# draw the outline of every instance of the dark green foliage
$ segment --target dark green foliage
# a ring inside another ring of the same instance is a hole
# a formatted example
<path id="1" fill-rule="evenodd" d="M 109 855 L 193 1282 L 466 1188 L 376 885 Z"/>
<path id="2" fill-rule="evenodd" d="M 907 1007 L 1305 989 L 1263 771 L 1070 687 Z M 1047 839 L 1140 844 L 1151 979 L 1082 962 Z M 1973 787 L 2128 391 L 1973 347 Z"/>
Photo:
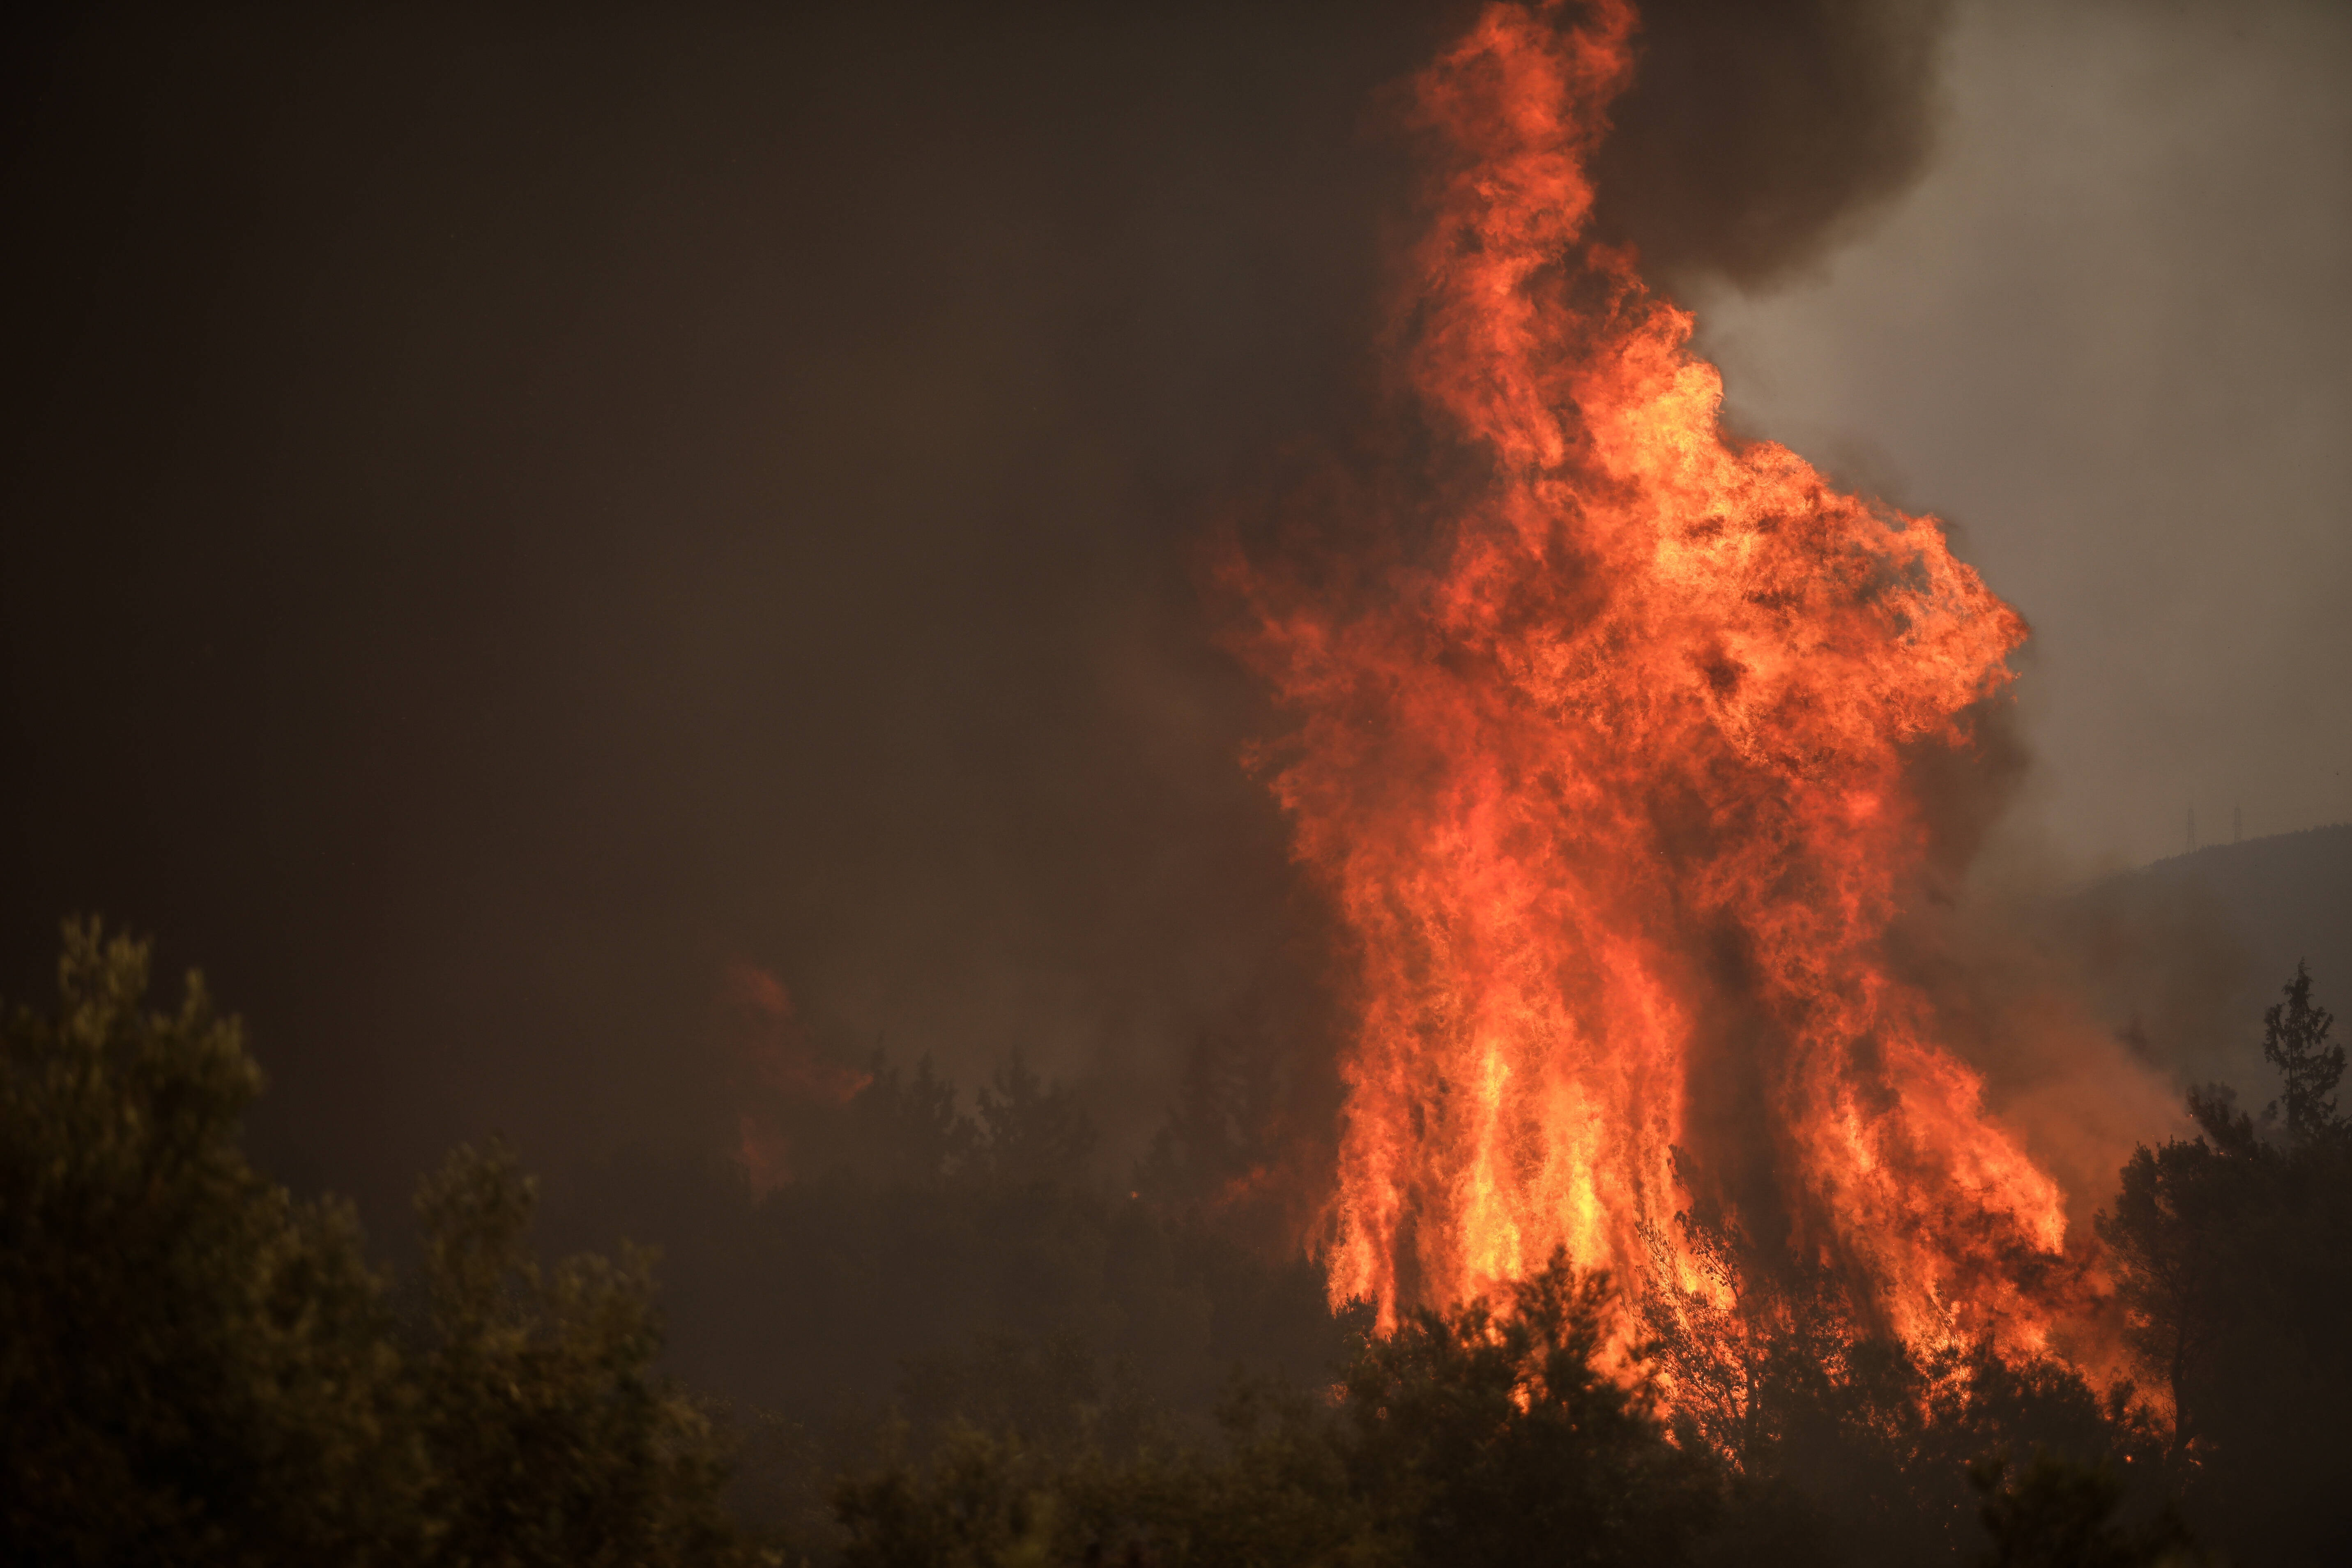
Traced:
<path id="1" fill-rule="evenodd" d="M 1643 1378 L 1616 1378 L 1604 1369 L 1608 1285 L 1559 1261 L 1517 1287 L 1501 1312 L 1481 1300 L 1451 1313 L 1415 1312 L 1389 1334 L 1366 1338 L 1330 1405 L 1263 1390 L 1241 1394 L 1226 1406 L 1222 1447 L 1143 1447 L 1118 1461 L 1093 1450 L 1059 1464 L 1015 1439 L 960 1433 L 925 1467 L 901 1461 L 841 1489 L 835 1499 L 855 1564 L 1014 1561 L 1050 1546 L 1056 1561 L 1116 1561 L 1130 1551 L 1154 1564 L 1241 1568 L 1290 1564 L 1669 1564 L 1683 1561 L 1717 1514 L 1717 1475 L 1705 1458 L 1669 1443 Z"/>
<path id="2" fill-rule="evenodd" d="M 880 1453 L 853 1464 L 831 1489 L 845 1561 L 863 1563 L 977 1561 L 994 1551 L 1064 1563 L 1146 1561 L 1155 1564 L 1276 1565 L 1404 1561 L 1351 1482 L 1342 1425 L 1334 1403 L 1277 1381 L 1239 1381 L 1219 1405 L 1214 1441 L 1111 1389 L 1107 1399 L 1072 1344 L 1027 1345 L 1008 1339 L 950 1359 L 952 1378 L 974 1395 L 963 1408 L 941 1415 L 940 1370 L 929 1365 L 910 1368 L 901 1408 L 932 1408 L 889 1429 Z M 1003 1425 L 985 1419 L 1004 1399 L 996 1377 L 1023 1366 L 1043 1373 Z"/>
<path id="3" fill-rule="evenodd" d="M 835 1141 L 828 1162 L 836 1169 L 852 1161 L 864 1177 L 884 1186 L 925 1186 L 972 1164 L 976 1132 L 971 1121 L 957 1112 L 953 1085 L 938 1077 L 927 1057 L 908 1079 L 877 1059 L 866 1085 L 849 1103 L 845 1133 Z"/>
<path id="4" fill-rule="evenodd" d="M 1107 1375 L 1098 1357 L 1076 1336 L 1063 1332 L 1037 1339 L 1000 1332 L 979 1333 L 960 1349 L 909 1356 L 899 1382 L 898 1411 L 912 1434 L 924 1440 L 939 1440 L 964 1426 L 1010 1436 L 1045 1456 L 1068 1457 L 1096 1449 L 1130 1449 L 1155 1423 L 1156 1413 L 1129 1387 Z"/>
<path id="5" fill-rule="evenodd" d="M 1662 1368 L 1684 1393 L 1675 1421 L 1686 1447 L 1720 1456 L 1731 1468 L 1730 1524 L 1717 1548 L 1723 1562 L 1966 1563 L 1980 1546 L 1976 1498 L 1966 1479 L 1970 1461 L 2001 1447 L 2121 1465 L 2151 1476 L 2158 1445 L 2123 1387 L 2103 1402 L 2074 1370 L 2054 1362 L 2006 1359 L 1986 1342 L 1917 1353 L 1881 1330 L 1831 1270 L 1763 1254 L 1733 1228 L 1683 1217 L 1685 1240 L 1733 1304 L 1720 1307 L 1714 1293 L 1654 1288 L 1641 1306 Z M 2153 1480 L 2135 1488 L 2134 1507 L 2156 1506 Z"/>
<path id="6" fill-rule="evenodd" d="M 2184 1451 L 2196 1429 L 2211 1348 L 2229 1323 L 2234 1274 L 2251 1240 L 2240 1224 L 2263 1207 L 2268 1159 L 2249 1118 L 2235 1110 L 2228 1089 L 2214 1085 L 2189 1094 L 2188 1108 L 2203 1136 L 2137 1149 L 2123 1169 L 2116 1205 L 2097 1217 L 2096 1230 L 2114 1261 L 2119 1298 L 2126 1310 L 2126 1335 L 2142 1366 L 2163 1383 L 2172 1403 L 2174 1451 Z"/>
<path id="7" fill-rule="evenodd" d="M 841 1558 L 846 1568 L 1003 1568 L 1054 1563 L 1055 1500 L 1042 1472 L 1014 1440 L 991 1437 L 971 1428 L 960 1429 L 923 1474 L 898 1466 L 865 1480 L 845 1480 L 836 1490 L 835 1508 L 850 1538 Z"/>
<path id="8" fill-rule="evenodd" d="M 854 1565 L 1148 1563 L 1157 1568 L 1554 1563 L 2139 1565 L 2198 1561 L 2166 1495 L 2234 1562 L 2331 1563 L 2352 1547 L 2326 1500 L 2352 1466 L 2352 1369 L 2341 1303 L 2352 1298 L 2352 1139 L 2334 1102 L 2343 1061 L 2301 971 L 2267 1018 L 2266 1050 L 2285 1081 L 2278 1115 L 2247 1117 L 2221 1089 L 2190 1096 L 2198 1136 L 2137 1151 L 2100 1224 L 2137 1355 L 2174 1401 L 2169 1427 L 2152 1427 L 2126 1385 L 2099 1399 L 2073 1370 L 1964 1346 L 1921 1355 L 1887 1338 L 1832 1274 L 1757 1250 L 1729 1225 L 1681 1222 L 1721 1289 L 1654 1291 L 1634 1304 L 1651 1343 L 1612 1342 L 1622 1303 L 1559 1259 L 1495 1303 L 1408 1313 L 1386 1334 L 1326 1307 L 1318 1269 L 1256 1255 L 1217 1228 L 1220 1198 L 1245 1170 L 1247 1084 L 1204 1095 L 1124 1192 L 1090 1166 L 1093 1129 L 1069 1093 L 1014 1063 L 962 1114 L 941 1079 L 877 1066 L 853 1095 L 799 1109 L 778 1142 L 787 1177 L 759 1199 L 742 1181 L 661 1163 L 614 1167 L 617 1193 L 702 1224 L 686 1251 L 690 1306 L 731 1306 L 803 1382 L 799 1405 L 748 1405 L 725 1423 L 758 1465 L 733 1496 L 800 1549 L 762 1558 Z M 537 1194 L 503 1148 L 460 1152 L 419 1194 L 425 1257 L 409 1311 L 395 1315 L 346 1208 L 296 1203 L 245 1163 L 236 1122 L 260 1082 L 233 1023 L 215 1016 L 196 981 L 174 1013 L 146 1011 L 144 950 L 70 930 L 57 1017 L 14 1013 L 0 1035 L 0 1552 L 8 1563 L 375 1563 L 432 1568 L 744 1562 L 712 1420 L 652 1371 L 661 1343 L 644 1253 L 540 1267 L 525 1242 Z M 1654 1397 L 1661 1373 L 1679 1393 L 1671 1427 Z M 1212 1419 L 1202 1388 L 1238 1386 Z"/>
<path id="9" fill-rule="evenodd" d="M 1097 1464 L 1076 1469 L 1065 1491 L 1063 1542 L 1066 1560 L 1229 1568 L 1361 1568 L 1410 1562 L 1407 1545 L 1366 1501 L 1350 1473 L 1339 1416 L 1327 1401 L 1279 1385 L 1243 1384 L 1234 1391 L 1219 1413 L 1223 1444 L 1141 1452 L 1121 1465 Z"/>
<path id="10" fill-rule="evenodd" d="M 1215 1209 L 1249 1228 L 1280 1234 L 1282 1216 L 1276 1205 L 1265 1213 L 1238 1213 L 1235 1201 L 1261 1183 L 1266 1149 L 1288 1113 L 1287 1100 L 1297 1089 L 1285 1074 L 1283 1056 L 1233 1034 L 1210 1034 L 1198 1040 L 1189 1054 L 1173 1104 L 1147 1154 L 1137 1165 L 1134 1186 L 1141 1197 L 1177 1210 Z"/>
<path id="11" fill-rule="evenodd" d="M 790 1164 L 790 1184 L 818 1182 L 892 1189 L 929 1190 L 951 1178 L 975 1175 L 982 1163 L 979 1126 L 958 1109 L 955 1085 L 939 1076 L 927 1057 L 908 1075 L 876 1054 L 855 1074 L 845 1075 L 858 1087 L 844 1100 L 772 1093 L 752 1097 L 750 1116 L 765 1125 Z"/>
<path id="12" fill-rule="evenodd" d="M 216 1016 L 196 976 L 175 1013 L 147 1011 L 147 950 L 82 924 L 67 929 L 58 1016 L 16 1012 L 0 1030 L 0 1559 L 12 1563 L 369 1563 L 475 1565 L 720 1563 L 740 1554 L 717 1504 L 722 1475 L 709 1426 L 649 1373 L 659 1343 L 643 1261 L 575 1260 L 543 1279 L 521 1246 L 531 1191 L 503 1153 L 458 1155 L 421 1195 L 428 1257 L 424 1321 L 403 1332 L 345 1207 L 299 1205 L 250 1169 L 238 1147 L 238 1118 L 261 1084 L 235 1022 Z"/>
<path id="13" fill-rule="evenodd" d="M 912 1075 L 877 1060 L 861 1089 L 842 1103 L 793 1106 L 782 1133 L 793 1178 L 757 1195 L 738 1173 L 710 1161 L 632 1151 L 551 1197 L 551 1227 L 570 1246 L 604 1247 L 624 1234 L 662 1242 L 675 1368 L 691 1381 L 816 1429 L 844 1408 L 871 1412 L 894 1399 L 920 1426 L 940 1402 L 903 1377 L 911 1363 L 954 1381 L 996 1401 L 1006 1380 L 982 1378 L 977 1362 L 1055 1346 L 1049 1383 L 1084 1361 L 1099 1405 L 1160 1409 L 1206 1433 L 1218 1391 L 1235 1369 L 1325 1382 L 1347 1348 L 1349 1327 L 1328 1310 L 1322 1274 L 1307 1258 L 1248 1246 L 1197 1205 L 1154 1203 L 1101 1171 L 1087 1156 L 1094 1132 L 1069 1094 L 1015 1064 L 982 1088 L 978 1116 L 959 1113 L 946 1086 L 921 1066 Z M 1054 1442 L 1045 1433 L 1013 1421 L 1025 1442 Z"/>
<path id="14" fill-rule="evenodd" d="M 1351 1472 L 1374 1510 L 1412 1542 L 1417 1561 L 1466 1564 L 1668 1563 L 1681 1560 L 1712 1512 L 1712 1479 L 1696 1455 L 1668 1444 L 1646 1381 L 1612 1378 L 1602 1368 L 1610 1287 L 1604 1277 L 1579 1276 L 1558 1256 L 1547 1268 L 1512 1286 L 1507 1311 L 1497 1314 L 1481 1300 L 1450 1313 L 1417 1311 L 1366 1345 L 1345 1379 Z"/>
<path id="15" fill-rule="evenodd" d="M 1092 1125 L 1068 1091 L 1013 1063 L 982 1088 L 974 1114 L 959 1113 L 949 1088 L 920 1065 L 911 1075 L 877 1059 L 847 1100 L 779 1108 L 792 1179 L 759 1194 L 725 1166 L 634 1151 L 553 1202 L 554 1225 L 572 1245 L 603 1245 L 623 1233 L 662 1239 L 677 1370 L 701 1387 L 723 1387 L 744 1409 L 735 1421 L 752 1434 L 734 1496 L 748 1516 L 814 1552 L 827 1549 L 826 1502 L 840 1472 L 870 1473 L 887 1453 L 917 1468 L 932 1461 L 961 1425 L 975 1425 L 1036 1462 L 1128 1464 L 1149 1446 L 1162 1453 L 1213 1436 L 1217 1394 L 1238 1370 L 1302 1383 L 1328 1383 L 1357 1321 L 1329 1310 L 1322 1274 L 1309 1259 L 1245 1246 L 1201 1205 L 1150 1202 L 1094 1164 Z M 1179 1156 L 1173 1173 L 1192 1192 L 1213 1184 Z"/>
<path id="16" fill-rule="evenodd" d="M 2310 1001 L 2311 980 L 2306 964 L 2298 963 L 2295 976 L 2284 986 L 2284 1000 L 2266 1010 L 2263 1058 L 2281 1073 L 2284 1092 L 2268 1112 L 2274 1115 L 2283 1105 L 2284 1125 L 2291 1139 L 2305 1143 L 2342 1138 L 2347 1127 L 2338 1115 L 2334 1092 L 2347 1067 L 2344 1047 L 2326 1044 L 2334 1016 Z"/>
<path id="17" fill-rule="evenodd" d="M 660 1346 L 646 1257 L 630 1251 L 617 1266 L 595 1256 L 572 1258 L 544 1277 L 524 1246 L 535 1193 L 502 1145 L 483 1153 L 461 1149 L 419 1193 L 426 1240 L 427 1323 L 417 1369 L 422 1431 L 434 1465 L 425 1503 L 433 1527 L 431 1562 L 457 1568 L 478 1564 L 646 1564 L 714 1562 L 725 1556 L 731 1538 L 718 1501 L 726 1478 L 708 1423 L 684 1397 L 656 1382 L 649 1370 Z"/>
<path id="18" fill-rule="evenodd" d="M 2236 1560 L 2268 1563 L 2335 1563 L 2352 1559 L 2352 1511 L 2329 1504 L 2352 1466 L 2352 1139 L 2333 1100 L 2343 1053 L 2325 1044 L 2330 1017 L 2310 1001 L 2310 976 L 2301 967 L 2266 1018 L 2265 1055 L 2284 1077 L 2284 1117 L 2256 1120 L 2236 1110 L 2231 1091 L 2215 1085 L 2188 1097 L 2198 1136 L 2138 1149 L 2125 1168 L 2116 1205 L 2098 1217 L 2098 1233 L 2109 1248 L 2135 1352 L 2173 1402 L 2173 1461 L 2188 1517 L 2200 1535 Z"/>
<path id="19" fill-rule="evenodd" d="M 147 949 L 79 923 L 67 929 L 56 1017 L 17 1010 L 0 1027 L 0 1559 L 12 1563 L 396 1562 L 416 1547 L 414 1503 L 425 1473 L 409 1419 L 416 1398 L 392 1342 L 378 1283 L 365 1266 L 348 1209 L 296 1204 L 249 1168 L 238 1146 L 239 1117 L 261 1087 L 235 1021 L 219 1017 L 194 975 L 176 1011 L 149 1011 Z"/>
<path id="20" fill-rule="evenodd" d="M 2147 1525 L 2134 1530 L 2119 1519 L 2127 1489 L 2109 1467 L 2084 1465 L 2042 1454 L 2012 1474 L 2006 1460 L 1992 1458 L 1971 1468 L 1969 1479 L 1982 1497 L 1981 1518 L 1994 1548 L 1980 1561 L 1990 1568 L 2190 1568 L 2203 1560 L 2179 1518 L 2168 1509 Z"/>
<path id="21" fill-rule="evenodd" d="M 980 1169 L 986 1178 L 1005 1186 L 1071 1185 L 1084 1180 L 1097 1137 L 1092 1123 L 1066 1088 L 1045 1081 L 1018 1054 L 978 1091 L 977 1105 L 980 1137 L 976 1147 Z"/>

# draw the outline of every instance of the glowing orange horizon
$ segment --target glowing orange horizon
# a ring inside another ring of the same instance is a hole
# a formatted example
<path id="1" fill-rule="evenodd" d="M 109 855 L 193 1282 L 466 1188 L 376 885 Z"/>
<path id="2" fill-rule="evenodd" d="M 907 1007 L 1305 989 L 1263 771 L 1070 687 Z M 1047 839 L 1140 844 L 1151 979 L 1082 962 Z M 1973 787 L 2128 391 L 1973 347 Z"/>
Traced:
<path id="1" fill-rule="evenodd" d="M 1417 115 L 1446 150 L 1399 321 L 1406 384 L 1430 423 L 1491 463 L 1491 478 L 1447 513 L 1434 545 L 1364 593 L 1341 574 L 1239 565 L 1247 651 L 1295 722 L 1272 785 L 1294 824 L 1296 857 L 1330 886 L 1361 966 L 1330 1234 L 1333 1298 L 1454 1303 L 1527 1273 L 1560 1247 L 1579 1264 L 1639 1277 L 1664 1266 L 1685 1290 L 1719 1289 L 1675 1225 L 1694 1202 L 1764 1195 L 1793 1253 L 1863 1282 L 1868 1306 L 1915 1342 L 1982 1332 L 2039 1349 L 2047 1323 L 2019 1288 L 2020 1259 L 2054 1258 L 2066 1240 L 2063 1194 L 1981 1108 L 1979 1077 L 1938 1045 L 1930 1001 L 1891 972 L 1881 951 L 1901 890 L 1928 853 L 1927 826 L 1905 763 L 1916 748 L 1965 744 L 1967 711 L 2004 691 L 2023 622 L 1950 552 L 1939 524 L 1843 494 L 1786 447 L 1726 438 L 1719 373 L 1689 350 L 1690 317 L 1646 289 L 1630 256 L 1590 241 L 1588 162 L 1631 70 L 1632 7 L 1600 0 L 1573 21 L 1500 4 L 1416 82 Z M 1737 1172 L 1696 1109 L 1702 1074 L 1742 1074 L 1756 1147 Z"/>

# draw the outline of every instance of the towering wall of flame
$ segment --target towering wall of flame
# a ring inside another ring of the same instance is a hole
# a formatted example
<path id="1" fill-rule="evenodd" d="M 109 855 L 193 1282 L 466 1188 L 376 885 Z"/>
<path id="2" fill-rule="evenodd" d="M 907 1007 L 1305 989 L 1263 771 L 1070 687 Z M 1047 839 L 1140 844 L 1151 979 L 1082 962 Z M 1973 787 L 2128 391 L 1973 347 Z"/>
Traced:
<path id="1" fill-rule="evenodd" d="M 1643 1273 L 1664 1258 L 1686 1289 L 1705 1282 L 1675 1237 L 1675 1215 L 1696 1201 L 1727 1203 L 1748 1231 L 1861 1282 L 1872 1306 L 1913 1337 L 1989 1328 L 2036 1337 L 2014 1279 L 2063 1245 L 2062 1194 L 1980 1110 L 1977 1077 L 1937 1047 L 1928 1002 L 1892 975 L 1879 955 L 1898 893 L 1927 847 L 1906 756 L 1964 741 L 1964 712 L 2003 689 L 2022 624 L 1948 549 L 1938 525 L 1838 493 L 1791 451 L 1724 437 L 1718 373 L 1688 350 L 1689 317 L 1645 290 L 1630 258 L 1581 239 L 1591 195 L 1583 170 L 1630 68 L 1630 7 L 1610 0 L 1565 15 L 1497 5 L 1417 82 L 1417 111 L 1446 151 L 1397 329 L 1409 385 L 1431 424 L 1487 459 L 1492 475 L 1446 514 L 1438 542 L 1363 593 L 1295 561 L 1240 568 L 1249 651 L 1297 721 L 1274 786 L 1294 820 L 1296 854 L 1332 887 L 1363 966 L 1337 1177 L 1335 1295 L 1454 1301 L 1538 1266 L 1559 1246 L 1582 1265 Z"/>

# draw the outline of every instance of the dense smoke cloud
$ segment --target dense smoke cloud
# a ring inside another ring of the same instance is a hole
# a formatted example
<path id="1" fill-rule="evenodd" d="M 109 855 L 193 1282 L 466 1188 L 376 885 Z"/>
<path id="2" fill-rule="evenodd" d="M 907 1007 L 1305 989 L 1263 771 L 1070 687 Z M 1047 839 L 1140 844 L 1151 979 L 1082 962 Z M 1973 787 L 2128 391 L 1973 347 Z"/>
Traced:
<path id="1" fill-rule="evenodd" d="M 1369 99 L 1435 47 L 1444 15 L 1326 8 L 937 10 L 921 24 L 861 10 L 89 12 L 34 53 L 10 176 L 7 607 L 8 993 L 37 992 L 56 918 L 89 908 L 155 931 L 249 1013 L 277 1085 L 260 1132 L 282 1169 L 361 1191 L 381 1221 L 442 1145 L 499 1125 L 554 1167 L 626 1141 L 730 1129 L 712 1000 L 739 962 L 772 971 L 831 1050 L 931 1053 L 967 1080 L 1018 1047 L 1045 1070 L 1087 1079 L 1128 1143 L 1148 1131 L 1181 1050 L 1238 1013 L 1299 1028 L 1281 826 L 1234 755 L 1253 725 L 1247 685 L 1208 647 L 1186 564 L 1193 533 L 1238 467 L 1267 441 L 1338 431 L 1360 369 L 1396 149 L 1366 132 Z"/>
<path id="2" fill-rule="evenodd" d="M 716 999 L 739 964 L 772 973 L 834 1057 L 933 1055 L 967 1081 L 1012 1052 L 1086 1084 L 1121 1154 L 1145 1138 L 1201 1039 L 1307 1052 L 1330 1026 L 1331 956 L 1286 861 L 1284 824 L 1235 757 L 1268 723 L 1254 686 L 1213 648 L 1194 575 L 1201 532 L 1283 446 L 1345 449 L 1373 388 L 1384 248 L 1411 219 L 1412 155 L 1391 91 L 1467 19 L 1462 5 L 797 9 L 85 10 L 20 37 L 10 132 L 5 458 L 5 990 L 36 992 L 53 921 L 88 908 L 156 931 L 249 1015 L 272 1072 L 261 1148 L 289 1175 L 358 1190 L 380 1222 L 442 1145 L 501 1126 L 542 1166 L 730 1129 Z M 1604 163 L 1601 222 L 1665 271 L 1759 281 L 1803 262 L 1920 170 L 1931 142 L 1937 6 L 1660 5 Z"/>
<path id="3" fill-rule="evenodd" d="M 1768 283 L 1806 264 L 1919 176 L 1933 150 L 1939 104 L 1936 69 L 1949 6 L 1941 0 L 1755 0 L 1751 3 L 1663 5 L 1645 7 L 1640 77 L 1615 110 L 1615 132 L 1598 155 L 1596 233 L 1637 247 L 1653 282 L 1669 286 L 1704 273 L 1747 285 Z"/>

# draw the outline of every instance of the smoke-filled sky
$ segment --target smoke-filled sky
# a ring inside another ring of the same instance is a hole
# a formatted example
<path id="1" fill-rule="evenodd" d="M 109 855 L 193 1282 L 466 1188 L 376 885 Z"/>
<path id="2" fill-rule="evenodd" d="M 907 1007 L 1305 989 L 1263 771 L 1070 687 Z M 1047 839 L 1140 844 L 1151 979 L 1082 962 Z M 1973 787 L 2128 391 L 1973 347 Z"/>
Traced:
<path id="1" fill-rule="evenodd" d="M 726 1091 L 725 977 L 741 963 L 775 976 L 828 1049 L 936 1056 L 967 1078 L 1013 1049 L 1087 1083 L 1119 1142 L 1149 1130 L 1183 1049 L 1207 1031 L 1288 1043 L 1319 1029 L 1320 921 L 1285 863 L 1282 825 L 1236 753 L 1269 720 L 1213 640 L 1197 562 L 1208 529 L 1258 504 L 1287 452 L 1343 448 L 1372 391 L 1383 249 L 1410 220 L 1409 151 L 1389 90 L 1463 23 L 1459 5 L 1126 7 L 75 8 L 22 21 L 7 52 L 0 756 L 0 991 L 38 995 L 58 916 L 90 910 L 159 935 L 166 964 L 204 963 L 278 1080 L 257 1132 L 282 1173 L 357 1191 L 379 1220 L 443 1145 L 503 1127 L 541 1164 L 709 1131 Z M 1661 12 L 1648 73 L 1603 163 L 1602 218 L 1697 303 L 1740 419 L 1958 527 L 1963 550 L 2037 626 L 2022 700 L 2039 763 L 2027 809 L 2071 861 L 2170 853 L 2191 797 L 2211 838 L 2242 804 L 2250 835 L 2352 816 L 2346 601 L 2346 20 L 2333 6 L 1939 7 L 1786 2 Z"/>
<path id="2" fill-rule="evenodd" d="M 1958 10 L 1943 77 L 1948 119 L 1928 172 L 1875 226 L 1803 279 L 1764 299 L 1710 291 L 1703 307 L 1704 347 L 1725 364 L 1734 416 L 1955 524 L 1966 555 L 2034 625 L 2021 698 L 2039 763 L 2024 816 L 2073 857 L 2134 863 L 2181 852 L 2193 805 L 2200 843 L 2227 842 L 2238 810 L 2247 837 L 2352 819 L 2352 7 L 2307 4 L 2048 5 L 2001 2 Z"/>

